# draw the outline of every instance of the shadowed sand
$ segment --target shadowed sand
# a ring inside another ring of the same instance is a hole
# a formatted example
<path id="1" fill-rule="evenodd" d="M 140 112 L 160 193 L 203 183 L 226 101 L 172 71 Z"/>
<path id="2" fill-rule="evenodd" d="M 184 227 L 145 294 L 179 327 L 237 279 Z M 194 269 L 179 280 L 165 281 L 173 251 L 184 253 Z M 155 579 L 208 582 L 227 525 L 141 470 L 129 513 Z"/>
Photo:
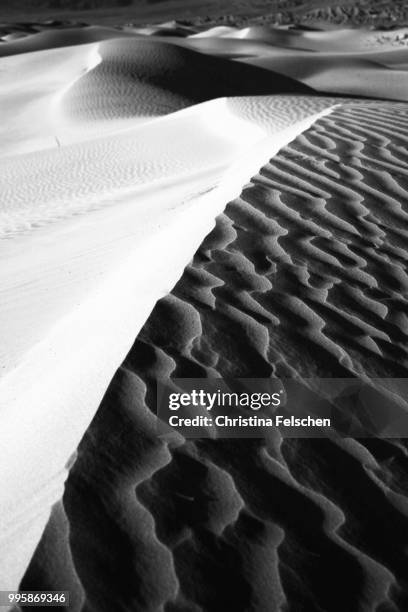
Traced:
<path id="1" fill-rule="evenodd" d="M 159 301 L 105 395 L 99 411 L 81 443 L 64 493 L 64 516 L 57 507 L 22 584 L 24 588 L 57 588 L 57 584 L 74 584 L 72 610 L 129 610 L 181 612 L 226 610 L 270 612 L 281 610 L 404 610 L 408 604 L 406 565 L 408 513 L 407 444 L 399 441 L 282 440 L 276 431 L 264 440 L 184 440 L 180 435 L 168 444 L 158 438 L 154 426 L 155 384 L 158 377 L 204 377 L 335 376 L 407 377 L 408 297 L 407 256 L 407 108 L 403 104 L 369 102 L 345 105 L 322 118 L 264 166 L 238 198 L 229 203 L 171 293 Z M 72 559 L 51 570 L 43 559 Z M 67 532 L 61 554 L 61 533 Z"/>
<path id="2" fill-rule="evenodd" d="M 218 88 L 226 92 L 218 91 L 216 95 L 241 95 L 244 88 L 252 94 L 272 93 L 264 86 L 267 82 L 266 70 L 281 74 L 315 90 L 325 93 L 385 98 L 406 101 L 408 88 L 407 63 L 408 31 L 406 27 L 383 33 L 369 30 L 341 29 L 334 31 L 320 31 L 259 26 L 238 28 L 222 26 L 195 33 L 173 21 L 152 28 L 109 28 L 97 26 L 46 28 L 38 32 L 29 31 L 25 37 L 22 29 L 15 31 L 16 39 L 8 32 L 0 45 L 0 57 L 16 55 L 42 50 L 100 42 L 104 60 L 103 67 L 92 74 L 92 79 L 103 77 L 112 79 L 110 87 L 114 89 L 118 79 L 126 79 L 121 85 L 125 99 L 122 108 L 129 104 L 134 86 L 131 69 L 143 64 L 156 67 L 146 81 L 152 88 L 158 75 L 157 59 L 167 64 L 178 54 L 180 60 L 176 87 L 179 97 L 184 93 L 184 99 L 190 98 L 202 100 L 213 98 L 214 79 L 209 83 L 209 73 L 217 74 L 219 79 Z M 248 69 L 234 65 L 230 66 L 231 74 L 223 84 L 221 77 L 222 62 L 217 62 L 213 56 L 219 56 L 250 64 L 260 69 L 251 73 Z M 103 106 L 111 109 L 112 102 L 108 90 Z M 180 92 L 180 76 L 183 69 L 187 71 L 183 81 L 185 90 Z M 162 107 L 170 111 L 173 101 L 162 99 Z M 212 56 L 207 61 L 186 49 Z M 91 112 L 100 112 L 98 99 Z M 293 87 L 288 82 L 283 91 L 293 91 Z M 236 80 L 241 71 L 239 88 Z M 168 78 L 173 75 L 170 68 Z"/>
<path id="3" fill-rule="evenodd" d="M 226 58 L 208 56 L 194 50 L 171 44 L 167 41 L 133 37 L 129 39 L 117 39 L 76 45 L 6 57 L 1 61 L 2 66 L 0 99 L 5 120 L 0 127 L 2 142 L 1 157 L 56 148 L 133 129 L 137 123 L 178 111 L 191 105 L 221 97 L 283 93 L 315 93 L 311 88 L 289 77 L 261 68 L 239 64 Z"/>

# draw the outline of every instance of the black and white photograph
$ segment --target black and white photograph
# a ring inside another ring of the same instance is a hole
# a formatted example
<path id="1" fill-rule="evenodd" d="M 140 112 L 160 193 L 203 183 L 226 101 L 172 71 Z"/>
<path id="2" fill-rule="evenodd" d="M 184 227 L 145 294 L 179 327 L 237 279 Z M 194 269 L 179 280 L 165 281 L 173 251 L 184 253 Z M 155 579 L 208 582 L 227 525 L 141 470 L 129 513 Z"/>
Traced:
<path id="1" fill-rule="evenodd" d="M 0 612 L 58 609 L 69 612 L 408 612 L 408 2 L 401 0 L 0 0 Z"/>

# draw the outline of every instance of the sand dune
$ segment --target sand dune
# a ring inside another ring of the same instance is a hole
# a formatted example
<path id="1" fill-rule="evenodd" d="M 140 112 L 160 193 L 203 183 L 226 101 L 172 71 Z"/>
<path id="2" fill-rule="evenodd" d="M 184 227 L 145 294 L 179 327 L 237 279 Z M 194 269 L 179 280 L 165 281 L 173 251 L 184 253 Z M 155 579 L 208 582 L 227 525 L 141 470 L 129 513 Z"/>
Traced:
<path id="1" fill-rule="evenodd" d="M 135 34 L 141 34 L 149 36 L 155 35 L 156 36 L 167 36 L 171 37 L 176 36 L 184 37 L 196 34 L 196 31 L 194 27 L 189 27 L 174 20 L 165 22 L 147 27 L 124 26 L 120 29 L 126 32 L 131 32 Z"/>
<path id="2" fill-rule="evenodd" d="M 73 611 L 84 604 L 101 612 L 132 605 L 141 610 L 206 610 L 233 609 L 275 612 L 289 605 L 300 610 L 403 610 L 407 607 L 406 572 L 407 520 L 406 443 L 395 440 L 284 440 L 272 434 L 264 440 L 159 440 L 154 424 L 156 378 L 164 377 L 206 377 L 332 376 L 408 377 L 407 261 L 407 110 L 404 104 L 371 102 L 341 106 L 306 130 L 261 169 L 239 197 L 230 202 L 169 295 L 159 301 L 105 395 L 101 407 L 82 442 L 64 494 L 65 517 L 54 515 L 23 581 L 24 588 L 75 582 Z M 52 526 L 69 522 L 70 538 L 60 556 L 74 560 L 56 573 L 41 561 L 45 554 L 52 557 L 59 550 Z"/>
<path id="3" fill-rule="evenodd" d="M 227 26 L 219 26 L 199 31 L 174 21 L 147 27 L 126 26 L 118 27 L 111 27 L 69 23 L 29 24 L 10 24 L 6 27 L 0 26 L 0 38 L 3 42 L 0 46 L 0 57 L 15 54 L 99 41 L 121 37 L 142 37 L 187 38 L 191 41 L 198 42 L 202 39 L 210 40 L 239 41 L 243 44 L 258 43 L 268 46 L 325 53 L 335 52 L 356 53 L 380 48 L 384 51 L 390 49 L 401 48 L 406 49 L 408 45 L 408 28 L 403 27 L 385 31 L 378 31 L 370 29 L 341 29 L 325 31 L 292 27 L 254 26 L 242 28 Z"/>
<path id="4" fill-rule="evenodd" d="M 408 32 L 408 28 L 401 28 L 384 34 L 368 29 L 341 29 L 325 31 L 300 29 L 284 27 L 258 26 L 252 26 L 240 29 L 233 27 L 220 26 L 206 30 L 190 36 L 191 39 L 208 38 L 237 39 L 243 41 L 256 41 L 273 46 L 307 50 L 320 53 L 325 52 L 348 52 L 353 53 L 380 46 L 384 49 L 393 48 L 397 45 L 404 45 L 405 36 Z"/>
<path id="5" fill-rule="evenodd" d="M 122 108 L 126 116 L 133 111 L 134 87 L 144 74 L 148 75 L 146 86 L 153 88 L 147 94 L 146 105 L 148 109 L 158 78 L 162 89 L 164 72 L 158 74 L 160 62 L 165 62 L 169 79 L 175 78 L 178 98 L 170 101 L 171 88 L 168 83 L 164 93 L 165 98 L 169 97 L 169 112 L 179 105 L 191 103 L 186 93 L 192 93 L 195 102 L 223 95 L 240 95 L 248 93 L 272 93 L 267 89 L 268 77 L 242 69 L 222 67 L 212 56 L 241 60 L 261 68 L 271 70 L 324 93 L 367 96 L 406 101 L 408 86 L 406 66 L 408 47 L 405 43 L 408 30 L 404 27 L 382 36 L 378 32 L 350 29 L 323 31 L 255 26 L 240 29 L 224 26 L 193 34 L 175 22 L 169 22 L 149 29 L 88 27 L 53 29 L 32 33 L 25 38 L 4 42 L 0 47 L 0 57 L 16 54 L 101 41 L 105 56 L 101 66 L 89 76 L 88 83 L 92 97 L 99 78 L 112 80 L 110 87 L 124 97 Z M 95 105 L 89 103 L 91 113 L 100 112 L 106 116 L 107 109 L 119 100 L 108 95 L 105 101 Z M 211 55 L 211 60 L 189 55 L 187 49 Z M 188 87 L 183 93 L 181 84 L 193 78 L 197 87 Z M 219 92 L 213 92 L 215 79 L 208 82 L 213 71 L 217 74 Z M 204 73 L 198 97 L 196 90 L 200 80 L 198 70 Z M 189 73 L 184 80 L 180 77 L 186 65 Z M 78 93 L 80 100 L 84 100 L 85 92 L 81 89 Z M 289 82 L 283 91 L 293 90 Z M 162 107 L 166 101 L 158 99 L 157 104 Z M 179 78 L 175 75 L 174 66 L 178 66 Z"/>
<path id="6" fill-rule="evenodd" d="M 224 59 L 205 56 L 192 50 L 161 42 L 146 40 L 114 40 L 98 45 L 98 52 L 102 58 L 98 66 L 75 84 L 66 97 L 66 104 L 71 106 L 71 111 L 76 118 L 111 119 L 113 114 L 117 117 L 145 117 L 166 114 L 203 101 L 225 96 L 249 95 L 291 92 L 307 93 L 308 88 L 287 77 L 273 74 L 263 69 L 251 69 Z"/>
<path id="7" fill-rule="evenodd" d="M 404 101 L 408 100 L 408 71 L 394 68 L 390 69 L 368 57 L 356 57 L 351 60 L 349 55 L 337 56 L 323 56 L 318 58 L 302 55 L 293 55 L 286 58 L 282 53 L 274 57 L 256 58 L 242 60 L 258 67 L 268 68 L 283 75 L 295 78 L 319 91 L 348 95 L 384 98 Z"/>
<path id="8" fill-rule="evenodd" d="M 264 98 L 218 99 L 193 106 L 140 125 L 139 120 L 116 133 L 79 141 L 27 153 L 9 154 L 0 161 L 2 181 L 1 218 L 4 257 L 9 264 L 1 272 L 2 299 L 0 309 L 2 378 L 0 382 L 1 442 L 4 450 L 0 482 L 12 483 L 1 501 L 2 527 L 2 581 L 11 588 L 16 586 L 47 520 L 51 504 L 60 497 L 66 472 L 64 467 L 90 421 L 108 383 L 156 301 L 171 289 L 194 251 L 211 228 L 217 214 L 266 159 L 334 106 L 332 98 L 295 97 L 269 97 Z M 79 56 L 69 47 L 59 61 L 68 65 L 68 85 L 62 88 L 56 74 L 47 73 L 44 90 L 55 88 L 59 110 L 63 115 L 72 105 L 72 92 L 82 80 L 70 80 Z M 154 59 L 142 57 L 141 100 L 149 73 L 156 88 L 169 86 L 169 81 L 157 84 Z M 26 521 L 25 551 L 14 547 L 11 529 L 20 529 Z M 103 64 L 104 47 L 97 56 L 93 47 L 85 47 L 101 60 L 94 68 L 87 58 L 84 79 Z M 185 51 L 177 49 L 168 61 L 173 71 L 178 61 L 187 63 Z M 234 92 L 234 71 L 241 70 L 235 63 L 221 87 Z M 19 448 L 24 448 L 33 469 L 18 470 L 21 463 Z M 154 58 L 163 57 L 163 47 L 148 45 Z M 49 450 L 58 440 L 58 448 L 50 465 Z M 110 80 L 96 76 L 100 87 L 109 86 Z M 44 60 L 43 52 L 32 55 L 33 62 Z M 198 95 L 193 79 L 190 100 Z M 125 65 L 119 73 L 126 75 L 130 68 Z M 216 59 L 209 66 L 226 65 Z M 65 434 L 61 440 L 61 423 Z"/>
<path id="9" fill-rule="evenodd" d="M 211 610 L 213 590 L 198 585 L 220 583 L 205 567 L 228 567 L 228 584 L 236 585 L 243 576 L 236 595 L 255 610 L 278 609 L 289 598 L 300 606 L 324 610 L 336 579 L 325 573 L 327 585 L 313 601 L 319 564 L 310 560 L 334 555 L 347 575 L 358 570 L 363 580 L 353 579 L 352 601 L 368 601 L 367 609 L 399 605 L 403 540 L 396 541 L 393 522 L 387 547 L 371 550 L 368 536 L 359 542 L 342 527 L 350 514 L 351 527 L 362 524 L 361 511 L 333 490 L 323 468 L 318 471 L 318 485 L 294 463 L 295 443 L 282 450 L 276 440 L 269 449 L 251 445 L 252 467 L 244 468 L 242 447 L 228 459 L 229 447 L 176 442 L 180 449 L 165 446 L 152 432 L 154 420 L 149 410 L 153 379 L 160 374 L 266 376 L 277 374 L 406 376 L 406 158 L 406 105 L 317 95 L 302 80 L 324 90 L 358 94 L 358 82 L 371 95 L 405 99 L 404 53 L 398 49 L 344 53 L 345 35 L 336 43 L 343 49 L 334 67 L 314 50 L 301 53 L 301 44 L 335 50 L 329 36 L 283 32 L 246 31 L 226 37 L 147 36 L 98 28 L 51 29 L 1 44 L 1 83 L 2 127 L 0 224 L 3 265 L 0 271 L 0 441 L 1 589 L 16 589 L 50 516 L 51 506 L 61 498 L 72 458 L 112 378 L 142 327 L 134 350 L 118 374 L 82 446 L 67 486 L 64 507 L 56 507 L 24 584 L 72 585 L 75 610 L 87 599 L 92 609 L 112 611 L 118 594 L 111 585 L 126 563 L 132 568 L 122 590 L 123 604 L 154 611 L 168 601 L 167 610 Z M 328 458 L 342 457 L 358 470 L 368 498 L 404 527 L 404 513 L 393 497 L 400 483 L 392 470 L 381 472 L 367 449 L 328 445 Z M 168 489 L 173 478 L 178 488 L 185 468 L 203 485 L 186 496 L 205 497 L 204 508 L 171 528 L 166 522 L 163 499 L 185 515 L 191 506 Z M 271 481 L 280 491 L 286 512 L 276 508 L 267 494 Z M 61 561 L 53 577 L 39 559 L 45 552 Z M 299 522 L 298 503 L 311 518 L 311 531 Z M 197 563 L 193 572 L 182 571 L 192 554 Z M 96 566 L 104 597 L 95 595 Z M 116 545 L 129 552 L 112 563 Z M 210 234 L 216 217 L 240 192 Z M 303 570 L 292 576 L 293 553 Z M 283 60 L 278 46 L 293 46 Z M 111 440 L 100 439 L 107 430 L 117 431 Z M 316 450 L 305 447 L 314 466 Z M 201 248 L 183 275 L 183 270 L 201 243 Z M 245 54 L 247 63 L 227 58 Z M 345 595 L 335 609 L 346 610 Z M 391 502 L 378 501 L 384 489 Z M 367 530 L 378 528 L 376 515 Z M 130 439 L 121 441 L 128 424 Z M 259 61 L 269 69 L 250 65 Z"/>
<path id="10" fill-rule="evenodd" d="M 92 44 L 71 48 L 64 48 L 3 58 L 2 63 L 0 99 L 4 121 L 0 124 L 1 145 L 0 158 L 47 149 L 56 149 L 63 143 L 85 139 L 92 133 L 92 126 L 81 125 L 81 129 L 77 129 L 74 123 L 70 121 L 63 109 L 66 94 L 78 78 L 82 77 L 100 62 L 97 45 Z"/>
<path id="11" fill-rule="evenodd" d="M 321 92 L 399 100 L 406 101 L 408 96 L 408 74 L 406 70 L 408 54 L 408 47 L 404 44 L 406 29 L 398 30 L 383 39 L 376 32 L 356 30 L 344 30 L 324 32 L 264 27 L 238 28 L 217 28 L 180 40 L 178 44 L 196 49 L 203 53 L 231 58 L 268 69 L 293 78 Z"/>
<path id="12" fill-rule="evenodd" d="M 280 49 L 257 42 L 226 39 L 179 39 L 176 45 L 157 40 L 127 38 L 104 41 L 10 57 L 2 59 L 3 107 L 4 121 L 0 128 L 2 140 L 1 156 L 56 147 L 128 128 L 128 119 L 145 120 L 155 116 L 173 112 L 195 103 L 223 96 L 308 91 L 307 86 L 317 90 L 345 95 L 366 95 L 405 100 L 408 92 L 407 73 L 404 69 L 407 50 L 366 51 L 357 53 L 322 54 Z M 258 69 L 242 66 L 243 62 L 263 67 Z M 241 63 L 232 62 L 224 58 L 240 59 Z M 39 71 L 44 75 L 41 79 L 36 78 Z M 214 54 L 222 57 L 207 57 Z"/>
<path id="13" fill-rule="evenodd" d="M 0 57 L 22 54 L 43 50 L 83 44 L 121 37 L 133 37 L 133 35 L 126 32 L 112 28 L 106 28 L 95 26 L 90 26 L 82 28 L 74 27 L 75 28 L 53 29 L 31 33 L 22 37 L 21 32 L 16 40 L 10 40 L 10 35 L 6 35 L 5 42 L 0 45 Z"/>
<path id="14" fill-rule="evenodd" d="M 121 129 L 133 129 L 136 119 L 142 120 L 176 111 L 196 103 L 228 95 L 238 95 L 292 92 L 301 93 L 311 91 L 308 87 L 282 75 L 273 75 L 267 70 L 238 65 L 221 58 L 210 58 L 195 51 L 161 42 L 135 39 L 114 40 L 59 49 L 47 50 L 4 58 L 2 62 L 2 91 L 0 97 L 3 103 L 5 120 L 0 127 L 2 142 L 1 157 L 49 148 L 55 148 L 105 134 L 111 134 Z"/>
<path id="15" fill-rule="evenodd" d="M 238 30 L 231 28 L 227 31 L 203 34 L 190 37 L 181 44 L 188 45 L 204 53 L 220 55 L 272 70 L 283 75 L 289 76 L 321 92 L 330 92 L 340 94 L 382 98 L 406 101 L 408 94 L 408 74 L 406 70 L 408 48 L 404 47 L 397 50 L 391 41 L 383 45 L 379 44 L 373 33 L 367 32 L 365 36 L 360 31 L 350 30 L 331 32 L 314 32 L 266 28 L 267 27 Z"/>

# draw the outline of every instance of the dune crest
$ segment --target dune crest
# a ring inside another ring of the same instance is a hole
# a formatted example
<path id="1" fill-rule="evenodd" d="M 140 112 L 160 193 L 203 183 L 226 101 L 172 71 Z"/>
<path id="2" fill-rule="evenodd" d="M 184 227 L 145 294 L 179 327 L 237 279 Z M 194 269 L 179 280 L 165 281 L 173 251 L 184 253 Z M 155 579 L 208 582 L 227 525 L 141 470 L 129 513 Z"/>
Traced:
<path id="1" fill-rule="evenodd" d="M 194 251 L 212 227 L 215 218 L 268 157 L 290 141 L 333 107 L 333 99 L 293 98 L 271 97 L 212 100 L 112 135 L 57 148 L 7 157 L 0 162 L 3 181 L 2 209 L 3 252 L 9 264 L 1 273 L 2 292 L 5 297 L 0 308 L 3 376 L 0 381 L 1 443 L 6 450 L 0 471 L 0 482 L 14 482 L 1 502 L 3 566 L 3 581 L 10 588 L 16 588 L 49 516 L 50 507 L 61 495 L 66 472 L 64 467 L 91 420 L 109 382 L 157 300 L 171 290 Z M 15 553 L 11 531 L 20 527 L 26 521 L 26 552 Z M 16 480 L 21 458 L 16 449 L 24 447 L 36 471 L 27 470 Z M 47 452 L 59 440 L 51 467 Z M 64 422 L 64 438 L 60 438 Z"/>

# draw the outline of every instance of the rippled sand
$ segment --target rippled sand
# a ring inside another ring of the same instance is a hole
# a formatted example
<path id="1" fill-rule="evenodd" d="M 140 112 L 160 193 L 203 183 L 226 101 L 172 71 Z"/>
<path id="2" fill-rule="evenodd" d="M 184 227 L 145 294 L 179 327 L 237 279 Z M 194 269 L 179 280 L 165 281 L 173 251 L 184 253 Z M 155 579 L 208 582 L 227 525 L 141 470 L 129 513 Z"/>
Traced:
<path id="1" fill-rule="evenodd" d="M 98 30 L 96 40 L 64 40 L 76 46 L 15 52 L 2 60 L 3 87 L 0 91 L 9 120 L 0 127 L 4 137 L 0 163 L 2 194 L 0 206 L 3 260 L 0 314 L 2 373 L 0 386 L 3 463 L 1 470 L 2 550 L 1 575 L 4 588 L 15 588 L 31 560 L 22 588 L 71 590 L 71 610 L 193 612 L 224 610 L 402 610 L 408 605 L 405 574 L 407 494 L 405 441 L 281 440 L 277 434 L 262 440 L 186 441 L 180 436 L 167 443 L 157 437 L 155 426 L 155 385 L 158 377 L 286 377 L 407 377 L 407 106 L 404 98 L 407 59 L 401 49 L 372 49 L 364 60 L 348 32 L 349 60 L 316 59 L 314 72 L 299 50 L 288 49 L 285 61 L 278 45 L 293 46 L 293 36 L 248 32 L 232 36 L 185 36 L 172 42 L 131 36 L 114 41 Z M 390 100 L 351 100 L 357 82 L 366 93 Z M 317 47 L 323 41 L 306 34 L 295 42 Z M 242 57 L 231 63 L 239 43 Z"/>

